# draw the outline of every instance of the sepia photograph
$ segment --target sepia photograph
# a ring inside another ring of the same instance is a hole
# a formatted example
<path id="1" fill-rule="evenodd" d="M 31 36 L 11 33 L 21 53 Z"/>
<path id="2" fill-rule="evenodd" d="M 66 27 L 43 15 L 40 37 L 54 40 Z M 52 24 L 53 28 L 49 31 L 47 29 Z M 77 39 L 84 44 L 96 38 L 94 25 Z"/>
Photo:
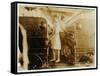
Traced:
<path id="1" fill-rule="evenodd" d="M 97 32 L 96 33 L 97 29 L 96 30 L 97 24 L 96 22 L 97 18 L 97 12 L 96 7 L 79 6 L 63 5 L 46 4 L 24 3 L 18 3 L 17 6 L 17 53 L 17 72 L 21 73 L 26 72 L 40 72 L 45 71 L 43 72 L 50 71 L 68 70 L 81 69 L 97 68 L 97 42 L 96 38 Z"/>

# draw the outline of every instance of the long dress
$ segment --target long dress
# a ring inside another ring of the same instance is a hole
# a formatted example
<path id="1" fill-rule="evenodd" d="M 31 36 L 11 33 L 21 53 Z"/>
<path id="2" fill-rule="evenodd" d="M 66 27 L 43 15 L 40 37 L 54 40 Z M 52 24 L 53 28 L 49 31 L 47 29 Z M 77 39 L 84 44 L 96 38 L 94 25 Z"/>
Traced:
<path id="1" fill-rule="evenodd" d="M 29 64 L 28 55 L 28 49 L 27 38 L 26 34 L 27 36 L 26 31 L 22 25 L 20 23 L 19 26 L 20 27 L 23 38 L 23 44 L 22 42 L 23 50 L 22 48 L 23 52 L 22 54 L 23 58 L 23 63 L 24 61 L 23 65 L 23 69 L 26 70 L 28 69 L 28 62 Z"/>
<path id="2" fill-rule="evenodd" d="M 61 45 L 60 34 L 59 35 L 60 29 L 60 25 L 59 21 L 57 21 L 54 26 L 54 32 L 55 32 L 51 39 L 51 48 L 54 49 L 59 49 L 60 50 L 61 49 Z"/>

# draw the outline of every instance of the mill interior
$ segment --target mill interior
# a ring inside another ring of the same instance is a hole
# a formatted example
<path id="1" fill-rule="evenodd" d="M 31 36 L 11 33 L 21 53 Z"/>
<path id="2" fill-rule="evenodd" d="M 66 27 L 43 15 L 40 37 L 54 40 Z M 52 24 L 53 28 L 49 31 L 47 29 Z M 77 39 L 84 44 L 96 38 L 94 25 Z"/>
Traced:
<path id="1" fill-rule="evenodd" d="M 70 65 L 75 66 L 81 66 L 76 64 L 79 64 L 79 61 L 82 62 L 82 58 L 81 57 L 86 54 L 89 54 L 94 55 L 95 53 L 95 30 L 96 22 L 95 9 L 81 8 L 75 8 L 67 7 L 69 8 L 63 7 L 43 6 L 36 6 L 36 7 L 31 5 L 29 6 L 21 6 L 20 4 L 19 9 L 19 24 L 21 24 L 27 31 L 27 35 L 28 49 L 29 47 L 28 53 L 29 61 L 31 61 L 28 68 L 29 69 L 47 68 L 66 67 Z M 50 62 L 50 60 L 52 56 L 52 50 L 50 47 L 49 40 L 52 34 L 53 29 L 55 22 L 55 17 L 59 22 L 60 28 L 61 28 L 60 32 L 61 46 L 61 62 L 59 63 Z M 40 62 L 39 60 L 35 61 L 33 61 L 37 59 L 36 55 L 39 54 L 40 58 Z M 22 41 L 20 39 L 21 36 L 19 36 L 19 42 L 20 46 Z M 87 59 L 85 59 L 83 58 L 83 62 L 84 64 Z M 35 67 L 33 66 L 37 64 L 38 64 L 37 67 Z M 33 56 L 34 53 L 36 56 Z M 92 60 L 88 61 L 91 62 L 92 62 Z M 83 66 L 87 66 L 85 65 L 80 65 Z M 72 39 L 71 41 L 71 37 L 72 35 Z M 42 60 L 42 64 L 41 62 Z M 70 53 L 72 54 L 69 54 Z M 93 59 L 94 61 L 94 58 Z"/>

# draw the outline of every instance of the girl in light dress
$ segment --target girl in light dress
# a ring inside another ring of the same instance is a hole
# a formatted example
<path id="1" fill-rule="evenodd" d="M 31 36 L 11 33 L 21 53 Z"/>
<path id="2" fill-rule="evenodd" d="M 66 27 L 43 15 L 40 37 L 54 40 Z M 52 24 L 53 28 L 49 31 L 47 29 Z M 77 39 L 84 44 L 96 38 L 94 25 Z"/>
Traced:
<path id="1" fill-rule="evenodd" d="M 27 36 L 26 30 L 24 28 L 20 23 L 19 25 L 19 29 L 20 27 L 23 38 L 22 44 L 23 48 L 22 50 L 23 52 L 21 54 L 21 49 L 18 48 L 18 68 L 19 66 L 21 70 L 28 70 L 29 59 L 28 58 L 28 49 Z M 19 62 L 19 60 L 22 56 L 23 63 L 22 67 Z"/>
<path id="2" fill-rule="evenodd" d="M 51 61 L 60 62 L 60 54 L 61 46 L 60 33 L 60 21 L 58 17 L 56 16 L 55 18 L 54 25 L 53 29 L 54 31 L 53 35 L 51 39 L 51 48 L 53 51 L 53 59 L 52 57 Z"/>

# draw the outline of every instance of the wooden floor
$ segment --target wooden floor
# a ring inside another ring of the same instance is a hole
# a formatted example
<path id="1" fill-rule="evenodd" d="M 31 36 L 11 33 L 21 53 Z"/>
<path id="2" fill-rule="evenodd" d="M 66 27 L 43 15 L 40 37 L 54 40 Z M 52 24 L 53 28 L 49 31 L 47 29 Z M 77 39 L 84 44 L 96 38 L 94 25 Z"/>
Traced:
<path id="1" fill-rule="evenodd" d="M 63 62 L 58 63 L 50 62 L 51 63 L 47 63 L 49 64 L 45 66 L 48 66 L 43 68 L 49 68 L 47 69 L 51 68 L 49 69 L 53 68 L 51 69 L 56 68 L 74 68 L 77 67 L 75 68 L 80 67 L 89 67 L 94 65 L 92 64 L 83 64 L 77 63 L 73 65 L 69 65 L 66 63 L 61 63 Z"/>

